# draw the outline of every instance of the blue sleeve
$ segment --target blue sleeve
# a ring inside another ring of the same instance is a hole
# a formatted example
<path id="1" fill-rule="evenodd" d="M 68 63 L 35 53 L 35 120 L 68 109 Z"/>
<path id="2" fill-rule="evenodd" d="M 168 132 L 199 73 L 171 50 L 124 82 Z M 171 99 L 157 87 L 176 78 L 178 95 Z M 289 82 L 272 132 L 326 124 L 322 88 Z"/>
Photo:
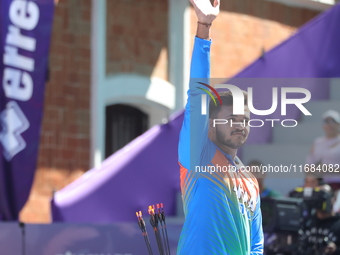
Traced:
<path id="1" fill-rule="evenodd" d="M 251 255 L 258 255 L 263 254 L 263 244 L 264 240 L 262 226 L 262 216 L 260 206 L 260 196 L 258 196 L 257 203 L 253 220 L 252 219 L 251 244 Z"/>
<path id="2" fill-rule="evenodd" d="M 195 37 L 194 47 L 192 56 L 190 74 L 190 80 L 187 103 L 185 109 L 183 125 L 180 133 L 179 146 L 179 163 L 187 169 L 192 169 L 192 166 L 199 162 L 202 149 L 204 143 L 207 138 L 208 126 L 208 115 L 201 115 L 201 96 L 204 92 L 198 87 L 204 88 L 204 86 L 196 82 L 200 81 L 209 84 L 210 70 L 210 49 L 211 41 L 206 40 Z M 195 137 L 195 139 L 190 139 L 190 137 Z"/>

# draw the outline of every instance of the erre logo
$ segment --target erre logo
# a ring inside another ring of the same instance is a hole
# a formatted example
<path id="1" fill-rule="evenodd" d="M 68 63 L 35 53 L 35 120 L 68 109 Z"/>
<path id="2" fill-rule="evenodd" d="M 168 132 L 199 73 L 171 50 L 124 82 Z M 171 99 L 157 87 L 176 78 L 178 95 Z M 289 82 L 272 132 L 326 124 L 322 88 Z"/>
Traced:
<path id="1" fill-rule="evenodd" d="M 34 71 L 35 65 L 35 59 L 20 54 L 22 51 L 35 52 L 37 43 L 36 39 L 25 35 L 21 33 L 21 29 L 23 30 L 31 31 L 35 29 L 38 23 L 40 14 L 38 6 L 35 2 L 29 1 L 23 1 L 15 0 L 10 4 L 9 14 L 10 20 L 13 24 L 8 26 L 8 32 L 6 36 L 6 43 L 4 49 L 3 62 L 5 66 L 3 76 L 3 87 L 6 97 L 22 101 L 27 101 L 32 97 L 34 86 L 30 72 Z"/>
<path id="2" fill-rule="evenodd" d="M 287 113 L 286 109 L 288 104 L 292 104 L 296 106 L 304 115 L 313 115 L 302 105 L 311 99 L 311 95 L 310 91 L 304 88 L 292 87 L 281 87 L 281 115 L 285 116 Z M 214 88 L 220 88 L 229 89 L 233 96 L 233 115 L 244 115 L 244 95 L 241 89 L 234 85 L 228 84 L 217 84 Z M 278 104 L 278 88 L 273 86 L 272 91 L 272 104 L 270 108 L 266 110 L 261 110 L 255 109 L 253 102 L 253 88 L 249 87 L 247 91 L 248 93 L 248 107 L 251 113 L 262 116 L 269 115 L 275 112 L 277 108 Z M 201 99 L 201 115 L 207 115 L 207 98 L 206 94 L 202 94 Z M 305 95 L 305 97 L 297 99 L 296 98 L 292 99 L 287 98 L 287 93 L 300 93 Z M 198 82 L 205 86 L 210 88 L 219 100 L 221 106 L 222 104 L 220 98 L 215 89 L 208 85 Z M 217 105 L 216 100 L 211 93 L 208 93 L 216 105 Z M 204 90 L 206 93 L 206 89 L 201 89 Z"/>
<path id="3" fill-rule="evenodd" d="M 3 153 L 6 159 L 10 161 L 15 155 L 26 147 L 26 143 L 20 134 L 29 128 L 29 123 L 27 119 L 16 102 L 11 100 L 7 105 L 5 110 L 2 111 L 0 115 L 0 121 L 2 129 L 0 135 L 0 141 L 3 147 Z"/>
<path id="4" fill-rule="evenodd" d="M 2 85 L 5 96 L 5 100 L 10 100 L 5 109 L 1 113 L 1 122 L 2 130 L 0 136 L 0 141 L 4 149 L 4 156 L 9 161 L 18 153 L 26 148 L 26 143 L 21 136 L 21 133 L 28 129 L 29 123 L 23 112 L 15 100 L 23 102 L 27 102 L 32 98 L 34 90 L 34 82 L 32 78 L 32 74 L 35 70 L 35 60 L 32 56 L 35 52 L 37 48 L 37 39 L 25 34 L 26 31 L 32 31 L 37 27 L 40 16 L 40 11 L 38 5 L 33 1 L 13 0 L 9 7 L 9 19 L 11 23 L 7 28 L 3 27 L 4 31 L 7 31 L 5 43 L 3 50 L 3 56 L 2 60 L 4 65 Z M 22 54 L 27 52 L 30 54 Z"/>

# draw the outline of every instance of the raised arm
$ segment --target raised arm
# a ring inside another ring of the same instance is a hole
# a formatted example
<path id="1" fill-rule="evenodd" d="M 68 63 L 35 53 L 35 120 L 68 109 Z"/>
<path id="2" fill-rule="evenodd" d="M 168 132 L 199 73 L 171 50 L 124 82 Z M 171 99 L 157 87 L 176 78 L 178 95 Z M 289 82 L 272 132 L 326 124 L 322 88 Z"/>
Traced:
<path id="1" fill-rule="evenodd" d="M 208 115 L 201 115 L 201 94 L 204 92 L 198 87 L 205 88 L 204 86 L 197 83 L 198 81 L 206 83 L 209 83 L 210 71 L 210 47 L 211 43 L 210 38 L 210 30 L 213 20 L 218 16 L 219 10 L 220 0 L 215 0 L 213 6 L 210 2 L 210 0 L 190 0 L 195 10 L 198 21 L 197 26 L 197 30 L 192 57 L 190 75 L 191 78 L 189 86 L 188 97 L 182 129 L 180 134 L 179 151 L 179 163 L 187 169 L 191 169 L 190 164 L 196 163 L 199 158 L 201 149 L 204 142 L 207 137 L 208 119 Z M 190 139 L 190 137 L 194 137 L 196 139 Z M 192 157 L 198 157 L 196 159 Z"/>

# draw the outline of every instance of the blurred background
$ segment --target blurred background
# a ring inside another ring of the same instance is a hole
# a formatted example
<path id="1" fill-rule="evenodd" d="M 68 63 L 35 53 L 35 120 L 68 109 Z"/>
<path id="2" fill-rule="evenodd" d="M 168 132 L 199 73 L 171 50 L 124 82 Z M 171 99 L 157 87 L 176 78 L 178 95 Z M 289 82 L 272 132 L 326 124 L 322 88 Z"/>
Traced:
<path id="1" fill-rule="evenodd" d="M 54 222 L 107 224 L 134 221 L 135 211 L 146 210 L 148 204 L 165 202 L 165 208 L 173 224 L 173 234 L 170 239 L 175 248 L 183 218 L 179 184 L 179 169 L 177 163 L 178 134 L 187 97 L 191 53 L 197 24 L 196 15 L 188 1 L 180 0 L 157 1 L 151 0 L 60 0 L 55 2 L 43 115 L 38 157 L 34 180 L 28 200 L 20 212 L 19 221 L 29 224 L 36 242 L 44 239 L 53 240 L 55 247 L 58 236 L 48 239 L 42 230 L 33 230 L 37 226 Z M 225 79 L 247 73 L 249 67 L 265 60 L 276 47 L 280 49 L 300 31 L 312 31 L 315 24 L 328 21 L 330 27 L 335 27 L 334 18 L 339 19 L 340 12 L 336 0 L 222 0 L 220 16 L 212 25 L 211 77 Z M 242 153 L 242 160 L 246 164 L 255 159 L 265 164 L 282 164 L 282 154 L 291 159 L 290 163 L 303 164 L 314 139 L 322 134 L 322 114 L 329 109 L 340 110 L 340 93 L 339 72 L 321 72 L 319 76 L 316 71 L 314 76 L 308 77 L 309 73 L 302 73 L 303 78 L 329 78 L 327 88 L 328 94 L 320 102 L 310 102 L 308 106 L 314 117 L 305 119 L 293 136 L 280 127 L 274 129 L 271 140 L 265 144 L 246 146 Z M 299 178 L 283 180 L 265 179 L 267 187 L 274 188 L 284 195 L 303 182 L 304 176 Z M 122 229 L 117 225 L 118 230 L 98 230 L 101 234 L 94 234 L 88 229 L 72 229 L 70 236 L 83 232 L 88 238 L 92 235 L 98 237 L 117 235 Z M 77 254 L 48 247 L 30 254 Z M 304 33 L 294 39 L 308 48 L 314 41 L 305 41 Z M 123 232 L 128 236 L 137 234 L 136 230 L 129 232 L 126 225 Z M 280 78 L 299 77 L 297 72 Z M 331 70 L 340 70 L 340 65 L 334 65 Z M 318 44 L 319 50 L 323 53 L 322 45 Z M 263 77 L 272 77 L 268 73 Z"/>
<path id="2" fill-rule="evenodd" d="M 196 28 L 196 16 L 188 1 L 178 0 L 163 1 L 125 0 L 93 1 L 85 0 L 60 0 L 55 8 L 50 51 L 50 73 L 45 94 L 45 103 L 38 162 L 35 179 L 29 199 L 20 215 L 22 221 L 32 223 L 51 223 L 50 210 L 50 200 L 54 192 L 66 186 L 89 169 L 100 164 L 104 159 L 153 126 L 159 124 L 171 114 L 184 108 L 188 81 L 191 51 Z M 212 27 L 212 35 L 213 39 L 211 77 L 232 77 L 268 51 L 293 35 L 298 28 L 334 4 L 330 1 L 289 0 L 275 1 L 253 0 L 230 0 L 221 2 L 221 14 Z M 127 121 L 134 126 L 134 130 L 126 129 L 124 125 L 114 124 L 113 120 L 128 114 Z M 118 135 L 125 139 L 117 139 Z"/>

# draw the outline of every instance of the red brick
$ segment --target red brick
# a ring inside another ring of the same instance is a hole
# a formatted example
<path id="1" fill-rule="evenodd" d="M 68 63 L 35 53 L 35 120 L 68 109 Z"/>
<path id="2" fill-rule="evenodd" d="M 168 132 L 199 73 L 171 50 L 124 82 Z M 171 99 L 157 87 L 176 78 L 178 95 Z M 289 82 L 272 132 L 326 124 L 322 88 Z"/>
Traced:
<path id="1" fill-rule="evenodd" d="M 90 35 L 86 34 L 84 35 L 80 35 L 78 36 L 79 44 L 82 45 L 83 48 L 84 46 L 89 48 L 91 47 L 90 42 L 91 44 L 91 39 Z"/>
<path id="2" fill-rule="evenodd" d="M 132 72 L 144 75 L 151 75 L 162 49 L 168 47 L 168 7 L 167 2 L 161 1 L 153 2 L 141 0 L 132 5 L 126 2 L 113 2 L 107 1 L 107 39 L 107 73 L 112 74 L 119 72 Z M 160 78 L 167 79 L 167 60 L 165 66 L 157 65 L 154 74 Z M 146 38 L 149 43 L 140 40 L 141 37 Z M 139 24 L 148 24 L 148 27 L 141 26 Z M 152 26 L 152 30 L 147 28 Z M 141 63 L 140 65 L 135 63 Z M 153 13 L 153 15 L 148 14 Z"/>
<path id="3" fill-rule="evenodd" d="M 91 55 L 91 53 L 90 49 L 86 48 L 80 48 L 79 51 L 80 57 L 83 59 L 88 59 L 86 60 L 90 59 Z"/>
<path id="4" fill-rule="evenodd" d="M 75 40 L 75 36 L 72 34 L 68 33 L 64 33 L 62 36 L 62 39 L 63 43 L 68 44 L 73 44 Z"/>
<path id="5" fill-rule="evenodd" d="M 82 20 L 87 21 L 91 21 L 91 10 L 82 10 Z"/>

